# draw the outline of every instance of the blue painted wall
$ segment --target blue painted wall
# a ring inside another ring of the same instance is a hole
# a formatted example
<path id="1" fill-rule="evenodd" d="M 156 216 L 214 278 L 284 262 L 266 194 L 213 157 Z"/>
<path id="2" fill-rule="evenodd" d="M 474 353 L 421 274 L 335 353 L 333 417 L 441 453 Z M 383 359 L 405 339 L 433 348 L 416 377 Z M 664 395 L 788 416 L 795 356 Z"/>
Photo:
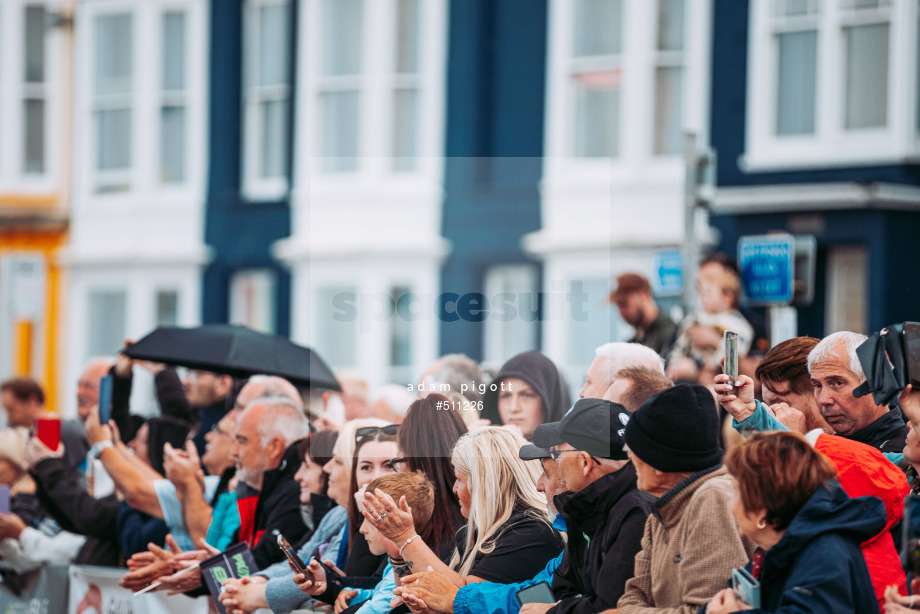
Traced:
<path id="1" fill-rule="evenodd" d="M 538 186 L 542 173 L 547 13 L 547 0 L 451 0 L 449 12 L 445 184 L 446 194 L 441 233 L 452 243 L 452 250 L 442 269 L 441 292 L 482 293 L 484 271 L 491 265 L 531 262 L 520 248 L 521 237 L 541 228 Z M 443 321 L 440 326 L 440 353 L 462 352 L 478 360 L 482 358 L 482 322 Z"/>
<path id="2" fill-rule="evenodd" d="M 816 291 L 813 306 L 799 309 L 799 334 L 821 337 L 824 333 L 825 283 L 826 254 L 829 247 L 844 245 L 864 245 L 868 252 L 869 330 L 877 330 L 885 325 L 909 319 L 920 319 L 920 275 L 916 272 L 920 259 L 920 213 L 874 209 L 815 212 L 804 210 L 788 214 L 725 215 L 711 217 L 711 224 L 723 233 L 719 249 L 735 255 L 739 236 L 778 230 L 792 231 L 790 218 L 803 213 L 818 217 L 824 224 L 817 234 Z M 747 173 L 739 168 L 738 161 L 745 148 L 745 101 L 747 82 L 748 0 L 715 0 L 712 69 L 711 143 L 718 153 L 718 186 L 725 187 L 831 182 L 884 182 L 920 185 L 920 167 L 904 165 L 824 169 L 793 172 Z"/>
<path id="3" fill-rule="evenodd" d="M 229 281 L 235 271 L 248 268 L 271 268 L 277 275 L 276 301 L 276 332 L 288 336 L 290 328 L 290 274 L 273 259 L 270 253 L 272 243 L 291 234 L 288 198 L 270 202 L 248 202 L 241 196 L 242 122 L 242 1 L 212 0 L 211 7 L 209 133 L 209 155 L 208 188 L 205 216 L 205 241 L 213 250 L 214 258 L 205 271 L 203 280 L 202 321 L 206 323 L 227 322 L 229 308 Z M 290 22 L 293 30 L 296 19 L 292 18 Z"/>

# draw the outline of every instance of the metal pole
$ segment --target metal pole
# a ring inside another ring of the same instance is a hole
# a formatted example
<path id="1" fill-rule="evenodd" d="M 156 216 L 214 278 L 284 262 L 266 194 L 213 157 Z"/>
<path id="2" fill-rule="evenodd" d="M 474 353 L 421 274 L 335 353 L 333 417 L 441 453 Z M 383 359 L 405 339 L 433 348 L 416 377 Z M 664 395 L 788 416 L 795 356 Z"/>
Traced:
<path id="1" fill-rule="evenodd" d="M 684 133 L 685 188 L 684 193 L 684 233 L 682 250 L 683 270 L 683 286 L 682 301 L 685 314 L 690 313 L 695 305 L 696 297 L 695 277 L 700 257 L 700 249 L 697 237 L 696 224 L 697 197 L 699 176 L 698 171 L 697 134 L 689 131 Z"/>

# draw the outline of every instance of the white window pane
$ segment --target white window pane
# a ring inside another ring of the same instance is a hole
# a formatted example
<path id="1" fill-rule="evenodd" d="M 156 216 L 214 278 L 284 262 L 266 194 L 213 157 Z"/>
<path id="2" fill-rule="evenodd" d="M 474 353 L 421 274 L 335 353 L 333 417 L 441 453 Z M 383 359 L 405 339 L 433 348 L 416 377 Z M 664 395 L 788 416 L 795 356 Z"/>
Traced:
<path id="1" fill-rule="evenodd" d="M 285 153 L 286 145 L 286 102 L 280 101 L 265 101 L 260 104 L 261 133 L 260 154 L 260 176 L 264 178 L 283 178 L 285 174 L 286 157 Z"/>
<path id="2" fill-rule="evenodd" d="M 345 75 L 358 74 L 361 70 L 363 11 L 364 5 L 363 0 L 325 0 L 322 5 L 322 15 L 323 27 L 321 35 L 322 39 L 322 75 Z"/>
<path id="3" fill-rule="evenodd" d="M 354 288 L 345 286 L 318 288 L 315 294 L 315 311 L 316 317 L 315 326 L 317 343 L 316 348 L 320 355 L 334 368 L 350 367 L 356 365 L 358 321 L 358 296 Z"/>
<path id="4" fill-rule="evenodd" d="M 44 7 L 36 6 L 26 6 L 25 11 L 25 81 L 31 83 L 44 83 L 45 59 L 45 21 L 46 13 Z"/>
<path id="5" fill-rule="evenodd" d="M 276 273 L 269 269 L 254 269 L 241 271 L 232 275 L 230 282 L 230 295 L 229 318 L 230 323 L 244 325 L 263 332 L 274 333 L 276 329 L 275 322 L 275 315 L 277 306 L 276 295 Z"/>
<path id="6" fill-rule="evenodd" d="M 45 169 L 45 104 L 44 100 L 26 99 L 24 103 L 24 171 L 29 174 L 42 174 Z"/>
<path id="7" fill-rule="evenodd" d="M 419 42 L 421 30 L 420 14 L 420 0 L 397 0 L 397 25 L 396 48 L 396 72 L 403 74 L 419 72 Z"/>
<path id="8" fill-rule="evenodd" d="M 677 51 L 684 49 L 684 0 L 659 0 L 658 25 L 658 50 Z"/>
<path id="9" fill-rule="evenodd" d="M 176 326 L 178 323 L 178 292 L 174 290 L 161 290 L 156 293 L 156 326 Z"/>
<path id="10" fill-rule="evenodd" d="M 674 67 L 663 67 L 656 70 L 654 145 L 656 154 L 680 154 L 683 148 L 682 137 L 682 85 L 683 69 Z"/>
<path id="11" fill-rule="evenodd" d="M 101 111 L 96 114 L 97 128 L 97 170 L 116 170 L 129 168 L 131 163 L 131 111 L 122 109 Z"/>
<path id="12" fill-rule="evenodd" d="M 96 17 L 96 25 L 94 55 L 95 81 L 95 92 L 98 95 L 130 93 L 132 85 L 132 56 L 133 22 L 130 14 L 111 14 Z"/>
<path id="13" fill-rule="evenodd" d="M 888 4 L 888 0 L 843 0 L 842 5 L 844 8 L 853 9 L 877 8 Z"/>
<path id="14" fill-rule="evenodd" d="M 112 356 L 123 346 L 126 332 L 126 295 L 124 291 L 114 290 L 89 292 L 87 310 L 88 317 L 87 328 L 87 352 L 89 356 Z"/>
<path id="15" fill-rule="evenodd" d="M 620 53 L 622 46 L 622 0 L 575 0 L 573 40 L 574 44 L 574 55 L 578 57 L 584 56 L 607 55 Z"/>
<path id="16" fill-rule="evenodd" d="M 883 127 L 887 124 L 889 24 L 878 24 L 844 28 L 847 50 L 846 55 L 847 61 L 845 102 L 845 128 L 851 129 Z"/>
<path id="17" fill-rule="evenodd" d="M 484 320 L 483 336 L 484 360 L 498 364 L 503 363 L 514 355 L 537 347 L 540 306 L 537 269 L 530 265 L 506 265 L 490 267 L 485 275 L 484 284 L 485 293 L 491 305 L 504 305 L 503 311 L 494 311 Z"/>
<path id="18" fill-rule="evenodd" d="M 186 123 L 186 109 L 181 106 L 164 106 L 161 110 L 161 146 L 160 151 L 161 183 L 182 183 L 186 177 L 186 149 L 185 145 Z"/>
<path id="19" fill-rule="evenodd" d="M 185 90 L 186 84 L 186 15 L 181 12 L 168 12 L 163 15 L 163 52 L 162 81 L 164 90 L 175 91 Z"/>
<path id="20" fill-rule="evenodd" d="M 581 157 L 592 157 L 617 156 L 619 149 L 619 118 L 621 70 L 613 70 L 594 73 L 584 73 L 576 76 L 575 81 L 575 130 L 574 155 Z"/>
<path id="21" fill-rule="evenodd" d="M 777 107 L 776 130 L 778 135 L 814 134 L 815 115 L 816 61 L 817 35 L 816 31 L 802 31 L 778 35 L 779 56 L 777 86 Z"/>
<path id="22" fill-rule="evenodd" d="M 415 89 L 397 89 L 394 95 L 394 103 L 393 142 L 394 170 L 401 171 L 411 171 L 417 167 L 418 140 L 419 102 L 419 92 Z"/>
<path id="23" fill-rule="evenodd" d="M 325 168 L 330 171 L 348 171 L 357 169 L 359 115 L 359 94 L 355 92 L 333 92 L 320 95 L 322 112 L 320 121 L 322 140 L 320 150 L 322 155 L 326 157 Z"/>
<path id="24" fill-rule="evenodd" d="M 259 43 L 258 48 L 258 85 L 285 85 L 288 81 L 288 31 L 289 27 L 287 22 L 288 10 L 287 4 L 263 6 L 259 7 L 258 28 Z"/>
<path id="25" fill-rule="evenodd" d="M 774 0 L 774 15 L 782 17 L 794 17 L 811 15 L 817 12 L 818 8 L 818 0 Z"/>
<path id="26" fill-rule="evenodd" d="M 868 255 L 865 247 L 860 245 L 832 247 L 827 252 L 826 277 L 825 324 L 827 334 L 842 330 L 861 332 L 868 332 Z"/>

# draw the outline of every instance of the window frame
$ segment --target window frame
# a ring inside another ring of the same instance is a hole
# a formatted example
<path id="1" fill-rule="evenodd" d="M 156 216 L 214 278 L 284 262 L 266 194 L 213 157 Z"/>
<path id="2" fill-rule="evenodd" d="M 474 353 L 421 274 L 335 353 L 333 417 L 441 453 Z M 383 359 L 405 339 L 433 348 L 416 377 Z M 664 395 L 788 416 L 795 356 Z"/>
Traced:
<path id="1" fill-rule="evenodd" d="M 298 117 L 297 174 L 309 174 L 314 187 L 362 186 L 379 190 L 380 183 L 403 185 L 419 184 L 441 179 L 442 169 L 446 66 L 447 0 L 423 0 L 419 1 L 418 68 L 416 73 L 397 72 L 396 53 L 397 22 L 396 17 L 397 0 L 363 0 L 361 73 L 357 75 L 322 76 L 321 0 L 307 0 L 301 4 L 299 57 L 303 66 L 298 69 L 299 113 Z M 341 171 L 324 170 L 322 159 L 322 115 L 320 97 L 324 92 L 357 91 L 359 96 L 358 117 L 359 132 L 356 169 Z M 414 168 L 402 171 L 393 163 L 395 142 L 393 131 L 395 91 L 408 88 L 416 91 L 418 98 Z"/>
<path id="2" fill-rule="evenodd" d="M 293 0 L 245 0 L 244 7 L 241 106 L 243 133 L 241 152 L 242 176 L 242 193 L 249 200 L 261 201 L 273 200 L 284 197 L 289 190 L 290 160 L 291 144 L 289 136 L 283 141 L 281 153 L 283 170 L 281 177 L 264 177 L 261 171 L 261 145 L 264 128 L 260 114 L 262 102 L 279 102 L 283 104 L 283 123 L 282 132 L 286 135 L 291 135 L 292 113 L 292 95 L 293 89 L 290 79 L 292 73 L 290 64 L 285 68 L 287 83 L 263 86 L 250 82 L 258 72 L 259 55 L 250 51 L 259 47 L 260 23 L 258 17 L 260 8 L 267 6 L 284 6 L 289 17 L 285 21 L 289 33 L 293 14 Z M 289 35 L 285 40 L 287 47 L 291 46 Z M 289 58 L 290 54 L 286 49 L 284 56 Z"/>
<path id="3" fill-rule="evenodd" d="M 61 56 L 62 43 L 60 29 L 51 26 L 47 18 L 57 10 L 57 4 L 51 0 L 4 0 L 0 9 L 0 89 L 5 95 L 0 98 L 0 134 L 13 135 L 6 147 L 0 147 L 0 193 L 9 192 L 40 196 L 56 192 L 60 180 L 61 138 L 51 138 L 61 132 L 62 77 Z M 41 83 L 27 83 L 25 72 L 25 19 L 26 7 L 44 7 L 46 17 L 43 78 Z M 25 103 L 28 99 L 44 101 L 43 126 L 43 172 L 27 172 L 25 157 Z"/>
<path id="4" fill-rule="evenodd" d="M 739 159 L 739 166 L 746 171 L 774 171 L 873 164 L 899 163 L 920 155 L 917 102 L 918 68 L 917 49 L 918 15 L 916 3 L 908 0 L 881 0 L 886 8 L 841 10 L 842 0 L 822 0 L 818 2 L 816 60 L 815 130 L 813 134 L 776 136 L 776 84 L 778 65 L 778 42 L 776 38 L 776 24 L 785 25 L 774 14 L 773 0 L 751 0 L 749 28 L 746 130 L 746 150 Z M 844 29 L 849 26 L 885 23 L 889 25 L 887 116 L 887 126 L 855 129 L 845 129 L 846 46 Z M 787 18 L 792 25 L 803 18 Z"/>
<path id="5" fill-rule="evenodd" d="M 75 18 L 76 84 L 75 141 L 77 155 L 74 180 L 76 201 L 91 203 L 149 201 L 150 197 L 169 197 L 169 202 L 185 208 L 190 201 L 203 201 L 206 181 L 205 173 L 207 166 L 209 35 L 208 2 L 204 0 L 146 0 L 142 4 L 125 0 L 81 0 Z M 132 65 L 133 86 L 130 96 L 132 142 L 130 168 L 118 172 L 129 185 L 127 189 L 110 191 L 96 188 L 107 173 L 96 170 L 98 147 L 95 118 L 93 47 L 97 17 L 102 15 L 128 13 L 133 18 Z M 165 183 L 161 181 L 161 149 L 163 93 L 163 15 L 172 12 L 182 12 L 185 16 L 185 87 L 184 96 L 186 119 L 183 139 L 185 150 L 185 177 L 183 182 Z"/>

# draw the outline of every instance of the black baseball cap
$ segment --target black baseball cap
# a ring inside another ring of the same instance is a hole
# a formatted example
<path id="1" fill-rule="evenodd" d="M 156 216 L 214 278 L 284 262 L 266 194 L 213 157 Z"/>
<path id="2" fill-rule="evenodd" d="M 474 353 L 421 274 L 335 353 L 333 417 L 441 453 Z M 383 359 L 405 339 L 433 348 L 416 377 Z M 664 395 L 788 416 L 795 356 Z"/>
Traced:
<path id="1" fill-rule="evenodd" d="M 580 399 L 560 421 L 541 425 L 537 427 L 533 435 L 534 445 L 547 449 L 567 442 L 575 449 L 587 452 L 593 456 L 617 460 L 624 460 L 628 458 L 624 449 L 625 441 L 624 436 L 626 424 L 630 421 L 631 414 L 621 404 L 599 399 Z"/>
<path id="2" fill-rule="evenodd" d="M 543 459 L 551 457 L 549 449 L 539 447 L 533 444 L 526 444 L 519 449 L 519 456 L 522 460 L 526 461 Z"/>

